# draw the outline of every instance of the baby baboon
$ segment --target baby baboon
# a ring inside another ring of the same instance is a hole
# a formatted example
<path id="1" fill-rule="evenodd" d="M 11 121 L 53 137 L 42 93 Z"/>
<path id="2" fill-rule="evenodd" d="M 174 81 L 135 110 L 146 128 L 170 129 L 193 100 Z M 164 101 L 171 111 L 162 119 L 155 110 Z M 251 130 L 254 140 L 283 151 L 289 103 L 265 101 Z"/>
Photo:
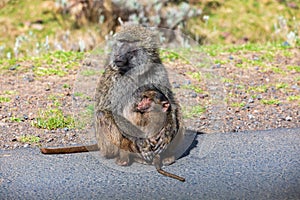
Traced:
<path id="1" fill-rule="evenodd" d="M 159 173 L 183 181 L 184 179 L 173 174 L 167 173 L 161 169 L 162 165 L 172 164 L 175 160 L 174 150 L 183 137 L 183 129 L 182 118 L 179 105 L 175 100 L 171 88 L 166 70 L 159 57 L 158 48 L 158 36 L 150 29 L 139 26 L 126 26 L 114 37 L 114 41 L 105 71 L 98 81 L 95 97 L 96 103 L 95 107 L 96 135 L 98 147 L 100 151 L 105 158 L 115 158 L 118 165 L 124 166 L 129 165 L 134 161 L 154 165 Z"/>

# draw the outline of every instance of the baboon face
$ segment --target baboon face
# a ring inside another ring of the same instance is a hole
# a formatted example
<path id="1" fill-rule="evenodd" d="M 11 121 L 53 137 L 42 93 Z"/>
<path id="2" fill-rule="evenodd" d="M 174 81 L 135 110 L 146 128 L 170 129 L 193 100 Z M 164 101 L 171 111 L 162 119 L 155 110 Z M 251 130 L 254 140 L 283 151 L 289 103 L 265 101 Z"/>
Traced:
<path id="1" fill-rule="evenodd" d="M 138 45 L 139 41 L 130 41 L 120 40 L 113 45 L 113 50 L 111 54 L 111 62 L 116 69 L 116 70 L 120 71 L 121 74 L 124 74 L 131 69 L 143 63 L 140 62 L 147 60 L 147 51 L 145 48 L 141 47 Z"/>

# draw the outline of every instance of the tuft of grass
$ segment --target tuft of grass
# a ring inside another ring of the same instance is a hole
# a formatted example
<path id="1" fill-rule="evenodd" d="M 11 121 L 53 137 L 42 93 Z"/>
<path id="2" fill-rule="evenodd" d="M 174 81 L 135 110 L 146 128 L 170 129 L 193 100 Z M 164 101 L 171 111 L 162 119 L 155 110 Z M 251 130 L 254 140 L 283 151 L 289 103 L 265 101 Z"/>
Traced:
<path id="1" fill-rule="evenodd" d="M 287 66 L 287 69 L 292 71 L 299 72 L 300 72 L 300 66 Z"/>
<path id="2" fill-rule="evenodd" d="M 12 100 L 8 97 L 4 96 L 0 96 L 0 103 L 9 102 Z"/>
<path id="3" fill-rule="evenodd" d="M 199 94 L 204 93 L 204 90 L 194 85 L 182 85 L 181 88 L 184 89 L 188 89 L 192 90 L 197 93 L 201 93 Z"/>
<path id="4" fill-rule="evenodd" d="M 39 116 L 35 119 L 37 120 L 33 122 L 32 125 L 38 128 L 40 128 L 52 130 L 59 128 L 66 128 L 66 127 L 71 129 L 75 127 L 75 121 L 73 117 L 69 115 L 64 115 L 61 109 L 55 108 L 54 109 L 44 110 L 39 110 L 38 115 Z"/>
<path id="5" fill-rule="evenodd" d="M 79 63 L 83 58 L 84 54 L 82 52 L 60 51 L 53 51 L 55 52 L 46 53 L 36 57 L 32 56 L 10 59 L 0 59 L 0 72 L 3 73 L 11 71 L 10 69 L 12 68 L 21 72 L 25 71 L 32 70 L 36 76 L 50 76 L 55 75 L 60 76 L 64 76 L 68 73 L 70 69 L 78 69 L 80 64 Z M 28 63 L 31 63 L 31 67 L 28 66 Z"/>
<path id="6" fill-rule="evenodd" d="M 286 73 L 284 70 L 278 67 L 272 67 L 269 69 L 275 73 L 285 75 Z"/>
<path id="7" fill-rule="evenodd" d="M 14 90 L 7 90 L 3 92 L 4 94 L 9 95 L 14 95 L 18 94 L 18 92 Z"/>
<path id="8" fill-rule="evenodd" d="M 188 76 L 189 75 L 194 79 L 200 82 L 201 82 L 202 78 L 202 76 L 201 72 L 187 72 Z"/>
<path id="9" fill-rule="evenodd" d="M 184 107 L 183 108 L 183 114 L 184 118 L 189 118 L 196 117 L 200 115 L 206 111 L 206 108 L 202 106 L 198 105 L 196 106 L 194 106 L 190 108 Z"/>
<path id="10" fill-rule="evenodd" d="M 80 92 L 76 92 L 75 91 L 74 96 L 78 97 L 82 97 L 84 94 Z"/>
<path id="11" fill-rule="evenodd" d="M 232 103 L 231 106 L 234 107 L 243 107 L 247 104 L 244 102 L 239 103 L 235 102 L 237 103 Z"/>
<path id="12" fill-rule="evenodd" d="M 276 89 L 284 89 L 288 87 L 289 85 L 286 83 L 278 83 L 275 85 Z"/>
<path id="13" fill-rule="evenodd" d="M 72 87 L 68 84 L 63 84 L 63 88 L 68 89 L 70 89 Z"/>
<path id="14" fill-rule="evenodd" d="M 161 60 L 166 61 L 173 61 L 179 59 L 179 57 L 180 57 L 178 53 L 171 51 L 163 49 L 161 49 L 160 52 L 160 56 Z"/>
<path id="15" fill-rule="evenodd" d="M 93 104 L 90 105 L 89 104 L 86 108 L 86 111 L 88 115 L 93 116 L 95 109 Z"/>
<path id="16" fill-rule="evenodd" d="M 276 99 L 272 99 L 266 100 L 262 99 L 264 100 L 261 100 L 262 103 L 266 105 L 279 105 L 281 102 L 280 101 Z"/>
<path id="17" fill-rule="evenodd" d="M 49 68 L 40 67 L 38 68 L 35 70 L 34 69 L 35 75 L 40 76 L 46 76 L 57 75 L 61 77 L 65 76 L 68 73 L 64 71 L 58 67 L 54 68 L 49 67 Z"/>
<path id="18" fill-rule="evenodd" d="M 13 122 L 20 122 L 23 120 L 19 117 L 18 117 L 12 116 L 14 117 L 10 117 L 10 121 Z"/>
<path id="19" fill-rule="evenodd" d="M 40 141 L 40 137 L 39 137 L 32 135 L 24 135 L 20 137 L 19 136 L 18 141 L 19 141 L 23 143 L 28 143 L 32 144 L 33 143 L 38 143 Z"/>
<path id="20" fill-rule="evenodd" d="M 223 78 L 221 79 L 223 83 L 233 83 L 234 81 L 234 80 L 227 78 Z"/>
<path id="21" fill-rule="evenodd" d="M 93 76 L 99 74 L 99 72 L 95 70 L 89 69 L 85 70 L 84 70 L 79 73 L 83 76 Z"/>
<path id="22" fill-rule="evenodd" d="M 187 25 L 187 29 L 200 38 L 202 38 L 204 44 L 207 43 L 217 43 L 221 44 L 228 43 L 235 43 L 248 41 L 250 44 L 259 42 L 262 43 L 270 41 L 286 40 L 287 33 L 293 30 L 296 34 L 298 30 L 298 24 L 300 16 L 298 9 L 291 9 L 288 5 L 288 1 L 276 1 L 268 0 L 262 1 L 250 0 L 246 1 L 234 0 L 229 1 L 219 0 L 213 1 L 197 1 L 197 3 L 203 10 L 203 14 L 210 18 L 207 20 L 199 20 L 199 18 L 194 18 L 188 21 Z M 244 48 L 254 49 L 258 51 L 255 46 L 250 45 Z M 236 22 L 233 26 L 232 22 Z M 232 50 L 236 51 L 238 50 L 234 49 Z"/>
<path id="23" fill-rule="evenodd" d="M 262 93 L 263 93 L 267 92 L 268 88 L 268 86 L 266 85 L 260 85 L 258 86 L 250 86 L 247 90 L 248 93 L 251 91 Z"/>
<path id="24" fill-rule="evenodd" d="M 288 99 L 286 100 L 291 101 L 295 101 L 300 100 L 300 95 L 293 95 L 286 98 Z"/>

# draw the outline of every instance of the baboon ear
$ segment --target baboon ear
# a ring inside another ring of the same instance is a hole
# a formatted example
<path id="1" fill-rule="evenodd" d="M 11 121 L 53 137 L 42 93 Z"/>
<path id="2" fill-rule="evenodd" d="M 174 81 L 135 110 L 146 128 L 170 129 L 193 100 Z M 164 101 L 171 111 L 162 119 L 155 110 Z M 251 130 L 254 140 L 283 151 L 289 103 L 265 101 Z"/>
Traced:
<path id="1" fill-rule="evenodd" d="M 163 106 L 163 110 L 162 108 L 163 112 L 167 112 L 169 109 L 170 105 L 168 101 L 163 101 L 161 102 Z"/>

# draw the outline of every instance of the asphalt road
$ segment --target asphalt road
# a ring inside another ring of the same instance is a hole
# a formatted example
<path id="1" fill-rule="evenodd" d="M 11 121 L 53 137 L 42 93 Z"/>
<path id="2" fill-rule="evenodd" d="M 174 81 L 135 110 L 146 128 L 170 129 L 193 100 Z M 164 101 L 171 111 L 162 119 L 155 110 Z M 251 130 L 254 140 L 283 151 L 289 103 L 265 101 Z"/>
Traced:
<path id="1" fill-rule="evenodd" d="M 189 154 L 179 160 L 174 164 L 164 168 L 165 170 L 187 178 L 185 183 L 160 175 L 155 171 L 153 166 L 135 164 L 129 167 L 117 167 L 112 160 L 105 160 L 100 157 L 98 152 L 63 155 L 41 155 L 38 149 L 25 148 L 11 151 L 0 151 L 0 199 L 113 199 L 273 199 L 300 199 L 300 129 L 280 129 L 276 130 L 220 134 L 198 135 L 194 142 L 194 148 L 190 150 Z"/>

